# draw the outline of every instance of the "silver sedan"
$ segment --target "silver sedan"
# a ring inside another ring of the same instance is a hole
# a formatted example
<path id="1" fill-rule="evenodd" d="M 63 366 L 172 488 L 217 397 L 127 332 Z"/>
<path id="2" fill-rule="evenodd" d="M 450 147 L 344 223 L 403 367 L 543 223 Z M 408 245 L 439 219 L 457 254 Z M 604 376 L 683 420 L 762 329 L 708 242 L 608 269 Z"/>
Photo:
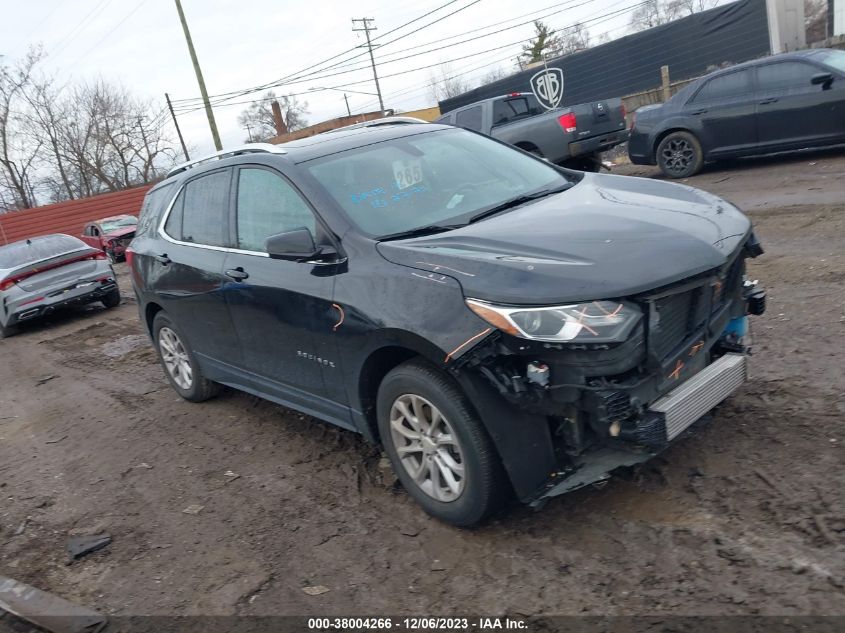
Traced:
<path id="1" fill-rule="evenodd" d="M 11 243 L 0 247 L 0 339 L 14 334 L 19 323 L 45 316 L 62 307 L 100 301 L 108 308 L 117 306 L 120 302 L 120 294 L 112 267 L 104 253 L 87 245 L 77 238 L 62 234 L 52 234 Z"/>

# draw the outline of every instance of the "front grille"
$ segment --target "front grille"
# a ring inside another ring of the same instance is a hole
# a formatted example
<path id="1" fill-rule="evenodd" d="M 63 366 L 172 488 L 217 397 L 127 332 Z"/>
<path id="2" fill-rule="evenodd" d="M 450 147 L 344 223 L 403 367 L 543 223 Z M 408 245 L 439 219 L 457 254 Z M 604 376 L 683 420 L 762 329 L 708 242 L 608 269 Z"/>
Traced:
<path id="1" fill-rule="evenodd" d="M 658 299 L 654 302 L 656 323 L 652 330 L 652 347 L 659 358 L 664 358 L 686 339 L 689 330 L 694 300 L 694 291 L 690 290 Z"/>
<path id="2" fill-rule="evenodd" d="M 610 392 L 601 392 L 597 394 L 598 398 L 598 408 L 599 416 L 610 423 L 624 420 L 631 416 L 632 412 L 629 395 L 625 392 L 621 391 L 612 391 Z"/>

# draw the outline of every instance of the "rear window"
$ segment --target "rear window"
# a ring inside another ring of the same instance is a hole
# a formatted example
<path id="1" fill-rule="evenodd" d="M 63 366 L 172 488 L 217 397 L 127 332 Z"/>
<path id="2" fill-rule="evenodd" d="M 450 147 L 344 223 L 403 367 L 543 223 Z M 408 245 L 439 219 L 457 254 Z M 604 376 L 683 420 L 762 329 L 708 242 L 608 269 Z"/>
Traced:
<path id="1" fill-rule="evenodd" d="M 187 183 L 184 192 L 184 205 L 182 211 L 182 241 L 206 245 L 226 246 L 228 232 L 229 210 L 229 189 L 232 171 L 225 169 L 197 178 Z"/>
<path id="2" fill-rule="evenodd" d="M 539 103 L 534 95 L 520 95 L 520 96 L 505 98 L 494 101 L 493 106 L 493 125 L 503 125 L 519 119 L 531 117 L 542 113 L 543 111 Z"/>
<path id="3" fill-rule="evenodd" d="M 74 237 L 67 235 L 52 235 L 12 243 L 4 246 L 0 246 L 0 269 L 12 269 L 28 264 L 52 258 L 65 253 L 88 248 L 86 244 Z"/>
<path id="4" fill-rule="evenodd" d="M 735 101 L 751 97 L 752 90 L 751 71 L 747 70 L 742 70 L 715 77 L 706 82 L 692 100 L 696 102 Z"/>

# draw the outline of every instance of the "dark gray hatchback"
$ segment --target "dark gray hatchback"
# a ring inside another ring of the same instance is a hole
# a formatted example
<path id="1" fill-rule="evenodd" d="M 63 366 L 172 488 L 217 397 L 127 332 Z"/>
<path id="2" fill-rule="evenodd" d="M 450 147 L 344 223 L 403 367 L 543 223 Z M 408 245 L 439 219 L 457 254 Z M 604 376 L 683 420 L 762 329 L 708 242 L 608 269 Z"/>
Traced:
<path id="1" fill-rule="evenodd" d="M 746 377 L 747 312 L 762 313 L 765 294 L 744 276 L 744 258 L 762 253 L 747 218 L 731 204 L 690 187 L 630 178 L 567 171 L 480 134 L 439 125 L 398 123 L 313 137 L 282 146 L 248 146 L 181 167 L 149 192 L 128 257 L 140 312 L 174 390 L 190 401 L 210 398 L 223 383 L 355 431 L 383 445 L 404 487 L 431 515 L 460 526 L 480 522 L 509 494 L 535 506 L 552 496 L 607 478 L 613 469 L 649 459 L 740 386 Z"/>

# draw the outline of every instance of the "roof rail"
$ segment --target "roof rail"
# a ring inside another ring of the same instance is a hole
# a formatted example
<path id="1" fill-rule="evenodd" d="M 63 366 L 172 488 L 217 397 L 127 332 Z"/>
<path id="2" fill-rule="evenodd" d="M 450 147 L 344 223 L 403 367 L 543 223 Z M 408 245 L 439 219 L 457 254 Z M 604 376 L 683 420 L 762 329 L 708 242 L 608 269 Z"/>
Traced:
<path id="1" fill-rule="evenodd" d="M 269 143 L 250 143 L 235 148 L 223 150 L 214 153 L 203 157 L 185 162 L 176 166 L 167 172 L 166 178 L 173 176 L 201 163 L 216 159 L 221 159 L 244 154 L 255 153 L 286 154 L 287 150 L 277 145 Z"/>
<path id="2" fill-rule="evenodd" d="M 352 124 L 324 132 L 321 134 L 327 134 L 339 131 L 345 131 L 358 128 L 375 127 L 385 125 L 420 123 L 429 123 L 426 121 L 415 117 L 397 116 L 390 116 Z"/>

